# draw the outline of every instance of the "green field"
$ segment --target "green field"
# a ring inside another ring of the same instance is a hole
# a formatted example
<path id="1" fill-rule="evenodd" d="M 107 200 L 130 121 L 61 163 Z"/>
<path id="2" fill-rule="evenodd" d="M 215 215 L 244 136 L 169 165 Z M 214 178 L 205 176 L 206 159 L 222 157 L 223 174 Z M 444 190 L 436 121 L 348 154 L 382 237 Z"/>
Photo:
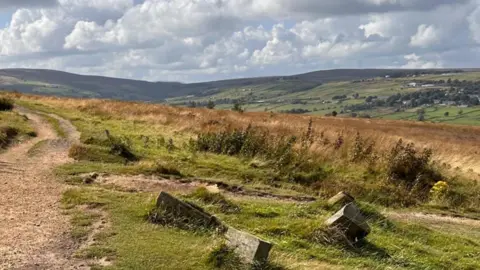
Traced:
<path id="1" fill-rule="evenodd" d="M 455 80 L 480 81 L 480 72 L 466 72 L 457 74 L 439 75 L 427 75 L 414 77 L 390 79 L 382 78 L 374 78 L 363 81 L 353 81 L 331 82 L 309 89 L 292 93 L 292 84 L 279 82 L 259 85 L 252 85 L 240 88 L 224 89 L 218 93 L 201 97 L 190 96 L 167 99 L 169 104 L 181 104 L 191 102 L 203 102 L 220 100 L 217 109 L 231 109 L 233 104 L 222 104 L 221 99 L 244 99 L 243 108 L 249 111 L 268 111 L 277 112 L 295 109 L 309 110 L 312 115 L 324 115 L 334 111 L 340 113 L 345 105 L 360 104 L 364 102 L 364 98 L 368 96 L 376 96 L 384 99 L 396 94 L 410 93 L 427 89 L 419 87 L 415 88 L 407 87 L 408 83 L 415 81 L 430 80 Z M 439 122 L 467 125 L 480 125 L 478 114 L 479 107 L 459 108 L 450 106 L 444 107 L 435 104 L 434 108 L 427 108 L 425 117 L 426 121 Z M 390 119 L 417 120 L 416 111 L 421 108 L 412 108 L 405 112 L 397 112 L 392 108 L 383 108 L 373 110 L 356 112 L 380 118 Z M 332 97 L 346 95 L 348 99 L 338 103 Z M 351 117 L 350 112 L 338 116 Z M 361 97 L 357 99 L 352 97 L 356 92 Z M 446 111 L 450 113 L 449 117 L 442 116 Z M 458 115 L 459 110 L 465 111 L 464 115 Z M 297 81 L 300 86 L 305 82 Z"/>

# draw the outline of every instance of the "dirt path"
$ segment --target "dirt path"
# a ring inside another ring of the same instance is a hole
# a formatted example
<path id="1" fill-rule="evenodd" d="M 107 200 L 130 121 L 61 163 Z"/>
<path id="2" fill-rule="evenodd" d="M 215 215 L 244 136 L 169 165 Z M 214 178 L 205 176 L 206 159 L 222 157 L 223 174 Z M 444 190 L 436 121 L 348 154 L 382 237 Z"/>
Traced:
<path id="1" fill-rule="evenodd" d="M 20 109 L 20 112 L 28 117 L 38 133 L 38 137 L 30 141 L 13 147 L 0 156 L 0 269 L 87 269 L 86 265 L 81 262 L 74 260 L 71 256 L 75 249 L 75 244 L 71 239 L 69 232 L 70 225 L 66 216 L 62 215 L 59 202 L 65 187 L 55 179 L 52 169 L 56 166 L 69 162 L 67 154 L 70 141 L 59 139 L 49 124 L 36 114 Z M 46 139 L 48 143 L 41 148 L 39 153 L 32 157 L 28 154 L 28 150 L 37 143 Z M 66 129 L 72 139 L 77 135 Z"/>

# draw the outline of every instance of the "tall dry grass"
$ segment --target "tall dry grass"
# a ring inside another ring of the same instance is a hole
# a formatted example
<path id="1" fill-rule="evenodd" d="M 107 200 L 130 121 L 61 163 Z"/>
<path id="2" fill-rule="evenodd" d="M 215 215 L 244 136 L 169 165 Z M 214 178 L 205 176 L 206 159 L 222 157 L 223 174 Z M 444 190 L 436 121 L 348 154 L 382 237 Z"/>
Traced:
<path id="1" fill-rule="evenodd" d="M 341 134 L 345 140 L 345 144 L 351 144 L 358 132 L 365 138 L 375 141 L 376 148 L 380 150 L 388 150 L 401 138 L 405 141 L 414 143 L 418 147 L 428 147 L 434 151 L 434 158 L 440 162 L 452 168 L 459 168 L 466 172 L 480 174 L 480 127 L 454 125 L 407 121 L 372 119 L 340 118 L 257 112 L 240 113 L 224 110 L 212 110 L 200 108 L 194 108 L 176 107 L 163 105 L 95 99 L 82 99 L 49 97 L 30 95 L 8 94 L 18 99 L 33 100 L 48 105 L 65 109 L 73 109 L 96 115 L 103 115 L 120 119 L 143 121 L 147 123 L 170 126 L 174 130 L 182 132 L 204 132 L 227 128 L 244 128 L 250 124 L 262 128 L 268 129 L 272 134 L 285 135 L 300 135 L 305 132 L 310 120 L 313 119 L 313 128 L 317 137 L 321 135 L 330 140 L 335 140 Z M 311 148 L 316 151 L 323 151 L 326 157 L 331 149 L 324 148 L 321 144 L 316 144 Z"/>

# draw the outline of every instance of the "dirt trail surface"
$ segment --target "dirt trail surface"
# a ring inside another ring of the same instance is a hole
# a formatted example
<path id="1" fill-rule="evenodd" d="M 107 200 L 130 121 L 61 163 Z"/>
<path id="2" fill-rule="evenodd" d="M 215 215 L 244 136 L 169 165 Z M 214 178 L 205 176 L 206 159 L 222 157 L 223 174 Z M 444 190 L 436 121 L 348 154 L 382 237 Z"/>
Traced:
<path id="1" fill-rule="evenodd" d="M 72 254 L 75 250 L 75 244 L 71 239 L 69 232 L 70 227 L 67 216 L 61 214 L 60 199 L 65 187 L 55 179 L 52 168 L 70 161 L 67 154 L 70 140 L 61 140 L 47 122 L 38 115 L 21 108 L 17 110 L 28 117 L 38 133 L 38 137 L 25 143 L 12 147 L 6 152 L 0 155 L 0 269 L 89 269 L 86 265 L 72 258 Z M 38 143 L 46 139 L 48 143 L 34 156 L 28 155 L 28 150 Z M 71 139 L 77 138 L 72 124 L 71 129 L 65 129 Z M 62 125 L 68 125 L 65 121 Z"/>

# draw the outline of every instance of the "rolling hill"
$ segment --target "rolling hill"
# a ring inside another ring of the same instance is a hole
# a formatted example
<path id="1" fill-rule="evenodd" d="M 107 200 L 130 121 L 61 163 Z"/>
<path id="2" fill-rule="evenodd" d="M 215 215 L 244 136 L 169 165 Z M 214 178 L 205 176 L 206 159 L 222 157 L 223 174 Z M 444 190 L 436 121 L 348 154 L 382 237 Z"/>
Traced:
<path id="1" fill-rule="evenodd" d="M 24 93 L 33 93 L 73 97 L 81 97 L 104 98 L 126 100 L 135 100 L 157 102 L 169 98 L 192 95 L 199 96 L 208 96 L 232 89 L 244 87 L 256 87 L 268 85 L 269 90 L 287 90 L 291 92 L 296 92 L 310 90 L 329 82 L 365 79 L 393 74 L 409 73 L 434 72 L 434 70 L 404 70 L 382 69 L 346 69 L 318 71 L 296 75 L 237 79 L 187 84 L 176 82 L 153 82 L 96 76 L 79 75 L 55 70 L 25 69 L 2 69 L 0 73 L 0 88 L 17 90 Z"/>

